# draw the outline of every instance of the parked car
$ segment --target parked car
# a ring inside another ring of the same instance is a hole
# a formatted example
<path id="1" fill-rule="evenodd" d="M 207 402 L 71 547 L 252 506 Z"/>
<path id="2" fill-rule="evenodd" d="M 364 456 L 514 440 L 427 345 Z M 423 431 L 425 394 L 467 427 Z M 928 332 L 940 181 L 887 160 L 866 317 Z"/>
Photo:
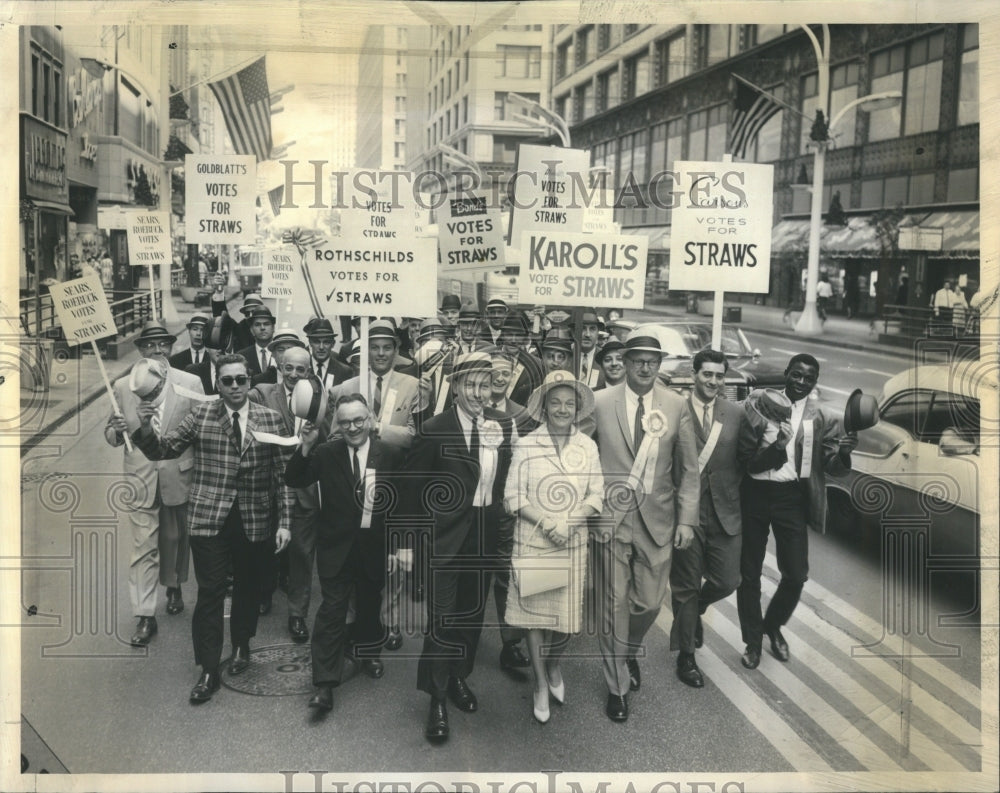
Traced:
<path id="1" fill-rule="evenodd" d="M 659 372 L 660 380 L 675 389 L 687 392 L 693 385 L 692 359 L 697 352 L 712 346 L 712 329 L 710 324 L 682 319 L 674 319 L 648 324 L 654 331 L 665 354 Z M 784 387 L 784 370 L 761 359 L 760 349 L 753 347 L 741 328 L 733 325 L 722 324 L 721 351 L 726 354 L 730 364 L 726 381 L 725 396 L 734 401 L 742 401 L 753 388 L 771 387 L 780 389 Z"/>
<path id="2" fill-rule="evenodd" d="M 840 476 L 827 476 L 828 504 L 828 523 L 834 530 L 862 532 L 870 548 L 881 545 L 884 527 L 895 525 L 915 533 L 925 526 L 930 530 L 925 552 L 955 569 L 978 558 L 980 522 L 979 493 L 980 453 L 980 389 L 986 387 L 984 368 L 976 361 L 954 365 L 931 364 L 908 369 L 887 380 L 879 399 L 879 423 L 874 427 L 860 432 L 858 445 L 852 456 L 852 470 Z M 909 550 L 916 553 L 922 546 L 915 536 Z"/>

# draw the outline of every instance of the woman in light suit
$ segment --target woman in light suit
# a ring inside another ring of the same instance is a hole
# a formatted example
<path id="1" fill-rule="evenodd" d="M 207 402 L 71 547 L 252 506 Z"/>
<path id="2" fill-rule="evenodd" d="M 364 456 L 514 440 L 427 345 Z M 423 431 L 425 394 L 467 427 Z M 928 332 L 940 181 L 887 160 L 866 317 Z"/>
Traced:
<path id="1" fill-rule="evenodd" d="M 513 557 L 514 575 L 507 610 L 508 624 L 528 629 L 527 642 L 534 678 L 533 715 L 542 724 L 549 720 L 549 696 L 562 704 L 566 692 L 559 661 L 570 634 L 581 631 L 587 548 L 587 519 L 601 512 L 604 486 L 597 445 L 574 425 L 594 412 L 594 396 L 590 388 L 565 371 L 553 371 L 531 395 L 525 410 L 542 425 L 516 443 L 505 489 L 505 506 L 517 519 Z M 524 571 L 518 576 L 518 560 L 562 550 L 547 558 L 557 579 L 564 579 L 564 584 L 531 594 Z"/>

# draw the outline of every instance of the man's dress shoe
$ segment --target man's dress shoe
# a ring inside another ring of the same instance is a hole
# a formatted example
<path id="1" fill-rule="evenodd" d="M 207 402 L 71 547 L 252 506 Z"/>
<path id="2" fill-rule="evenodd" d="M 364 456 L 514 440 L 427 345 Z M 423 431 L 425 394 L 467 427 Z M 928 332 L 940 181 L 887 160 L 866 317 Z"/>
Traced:
<path id="1" fill-rule="evenodd" d="M 295 616 L 289 617 L 288 624 L 288 629 L 293 641 L 297 643 L 303 643 L 309 640 L 310 636 L 305 620 L 302 617 Z"/>
<path id="2" fill-rule="evenodd" d="M 199 704 L 210 700 L 212 696 L 220 687 L 220 680 L 217 672 L 203 672 L 190 693 L 189 701 L 193 704 Z"/>
<path id="3" fill-rule="evenodd" d="M 771 651 L 778 660 L 783 662 L 787 662 L 790 656 L 788 646 L 780 630 L 776 628 L 769 630 L 765 630 L 765 634 L 767 635 L 770 642 Z"/>
<path id="4" fill-rule="evenodd" d="M 464 680 L 453 676 L 449 681 L 447 690 L 455 705 L 461 710 L 465 712 L 470 713 L 477 711 L 478 707 L 478 702 L 476 697 L 469 688 Z"/>
<path id="5" fill-rule="evenodd" d="M 704 632 L 702 619 L 700 615 L 699 615 L 696 622 L 694 638 L 695 648 L 697 649 L 702 647 L 704 642 Z"/>
<path id="6" fill-rule="evenodd" d="M 263 616 L 269 614 L 272 609 L 273 599 L 271 594 L 262 596 L 258 607 L 259 615 Z"/>
<path id="7" fill-rule="evenodd" d="M 741 660 L 742 665 L 748 669 L 756 669 L 759 665 L 761 652 L 760 647 L 749 645 L 747 645 Z"/>
<path id="8" fill-rule="evenodd" d="M 685 684 L 694 688 L 700 688 L 704 687 L 704 681 L 703 676 L 695 661 L 695 657 L 693 653 L 681 653 L 678 658 L 677 665 L 677 676 Z"/>
<path id="9" fill-rule="evenodd" d="M 387 638 L 383 646 L 386 650 L 393 651 L 399 650 L 402 645 L 403 639 L 400 628 L 397 626 L 393 626 L 390 630 Z"/>
<path id="10" fill-rule="evenodd" d="M 627 696 L 621 696 L 609 694 L 607 699 L 606 708 L 606 714 L 611 721 L 619 722 L 623 722 L 627 720 L 628 716 L 628 709 Z"/>
<path id="11" fill-rule="evenodd" d="M 433 743 L 440 743 L 446 741 L 449 735 L 449 728 L 446 704 L 444 700 L 440 700 L 432 699 L 428 716 L 425 728 L 425 736 L 427 740 Z"/>
<path id="12" fill-rule="evenodd" d="M 629 674 L 630 684 L 630 691 L 638 691 L 641 686 L 641 677 L 639 665 L 637 659 L 633 658 L 628 658 L 626 662 Z"/>
<path id="13" fill-rule="evenodd" d="M 308 707 L 322 711 L 330 711 L 333 707 L 333 697 L 332 686 L 326 685 L 319 685 L 308 703 Z"/>
<path id="14" fill-rule="evenodd" d="M 374 679 L 378 679 L 384 676 L 384 666 L 380 659 L 374 658 L 367 658 L 362 660 L 361 661 L 361 667 L 363 672 L 368 676 Z"/>
<path id="15" fill-rule="evenodd" d="M 238 646 L 234 648 L 229 666 L 228 671 L 231 676 L 235 676 L 241 674 L 248 668 L 250 663 L 249 650 L 247 646 Z"/>
<path id="16" fill-rule="evenodd" d="M 138 647 L 144 647 L 148 645 L 158 629 L 155 617 L 140 617 L 138 623 L 136 630 L 130 640 L 131 646 Z"/>
<path id="17" fill-rule="evenodd" d="M 506 670 L 514 668 L 526 668 L 530 666 L 530 660 L 525 654 L 517 643 L 512 642 L 504 644 L 500 654 L 500 664 L 501 668 Z"/>
<path id="18" fill-rule="evenodd" d="M 167 599 L 166 612 L 170 615 L 175 615 L 184 611 L 184 603 L 180 587 L 171 587 L 167 589 Z"/>

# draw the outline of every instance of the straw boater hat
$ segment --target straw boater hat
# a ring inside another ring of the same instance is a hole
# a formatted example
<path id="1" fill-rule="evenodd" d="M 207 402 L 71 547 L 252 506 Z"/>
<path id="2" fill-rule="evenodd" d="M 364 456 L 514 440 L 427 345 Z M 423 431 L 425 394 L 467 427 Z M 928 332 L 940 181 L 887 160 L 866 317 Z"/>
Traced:
<path id="1" fill-rule="evenodd" d="M 323 419 L 327 412 L 328 394 L 326 389 L 315 375 L 311 374 L 298 381 L 292 389 L 291 400 L 291 412 L 298 418 L 317 424 Z"/>
<path id="2" fill-rule="evenodd" d="M 782 391 L 774 389 L 762 389 L 749 394 L 747 402 L 753 410 L 766 420 L 772 423 L 777 424 L 791 420 L 792 404 L 788 396 Z"/>
<path id="3" fill-rule="evenodd" d="M 595 408 L 595 398 L 593 392 L 588 386 L 577 379 L 569 372 L 560 370 L 549 373 L 541 384 L 530 394 L 526 407 L 527 412 L 535 421 L 544 422 L 542 415 L 546 395 L 556 387 L 572 387 L 576 393 L 577 403 L 577 410 L 576 423 L 592 414 Z"/>
<path id="4" fill-rule="evenodd" d="M 399 339 L 392 322 L 388 320 L 383 320 L 379 319 L 370 323 L 368 329 L 368 337 L 370 340 L 376 338 L 386 338 L 391 340 L 398 345 Z"/>
<path id="5" fill-rule="evenodd" d="M 433 337 L 435 334 L 446 335 L 447 331 L 444 325 L 439 318 L 428 318 L 421 323 L 417 338 L 418 342 Z"/>
<path id="6" fill-rule="evenodd" d="M 344 353 L 343 358 L 345 361 L 350 362 L 356 359 L 360 358 L 360 348 L 358 339 L 353 339 L 347 343 Z"/>
<path id="7" fill-rule="evenodd" d="M 656 353 L 662 356 L 663 352 L 658 338 L 656 337 L 655 332 L 651 326 L 646 325 L 637 327 L 630 332 L 626 338 L 624 345 L 626 355 L 630 351 L 651 352 Z"/>
<path id="8" fill-rule="evenodd" d="M 849 397 L 845 409 L 843 424 L 846 432 L 850 433 L 873 427 L 879 421 L 877 400 L 872 396 L 863 394 L 861 389 L 856 389 Z"/>
<path id="9" fill-rule="evenodd" d="M 134 341 L 137 346 L 145 342 L 165 340 L 172 344 L 177 340 L 175 336 L 168 332 L 165 326 L 153 320 L 146 322 L 139 335 Z"/>
<path id="10" fill-rule="evenodd" d="M 158 359 L 140 358 L 132 368 L 129 377 L 128 387 L 141 400 L 145 400 L 155 393 L 166 383 L 168 376 L 167 365 Z"/>
<path id="11" fill-rule="evenodd" d="M 325 318 L 314 317 L 308 321 L 307 325 L 302 329 L 307 338 L 336 338 L 337 334 L 334 330 L 331 321 Z"/>
<path id="12" fill-rule="evenodd" d="M 485 308 L 487 312 L 488 311 L 493 308 L 498 308 L 508 310 L 508 306 L 504 300 L 499 298 L 491 298 L 487 303 Z"/>
<path id="13" fill-rule="evenodd" d="M 273 353 L 277 347 L 282 346 L 286 347 L 291 346 L 296 346 L 305 349 L 306 345 L 295 332 L 284 329 L 273 336 L 271 341 L 267 346 L 268 351 Z"/>

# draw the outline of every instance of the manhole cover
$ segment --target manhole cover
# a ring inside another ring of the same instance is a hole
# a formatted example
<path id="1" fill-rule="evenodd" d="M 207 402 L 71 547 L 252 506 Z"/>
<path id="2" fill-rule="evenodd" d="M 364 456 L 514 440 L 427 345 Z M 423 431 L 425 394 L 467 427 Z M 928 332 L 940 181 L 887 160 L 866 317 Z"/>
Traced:
<path id="1" fill-rule="evenodd" d="M 311 672 L 311 653 L 308 645 L 287 644 L 264 647 L 251 650 L 251 661 L 249 669 L 234 678 L 225 672 L 222 677 L 222 682 L 227 688 L 243 693 L 258 696 L 276 696 L 299 695 L 309 693 L 313 690 Z"/>

